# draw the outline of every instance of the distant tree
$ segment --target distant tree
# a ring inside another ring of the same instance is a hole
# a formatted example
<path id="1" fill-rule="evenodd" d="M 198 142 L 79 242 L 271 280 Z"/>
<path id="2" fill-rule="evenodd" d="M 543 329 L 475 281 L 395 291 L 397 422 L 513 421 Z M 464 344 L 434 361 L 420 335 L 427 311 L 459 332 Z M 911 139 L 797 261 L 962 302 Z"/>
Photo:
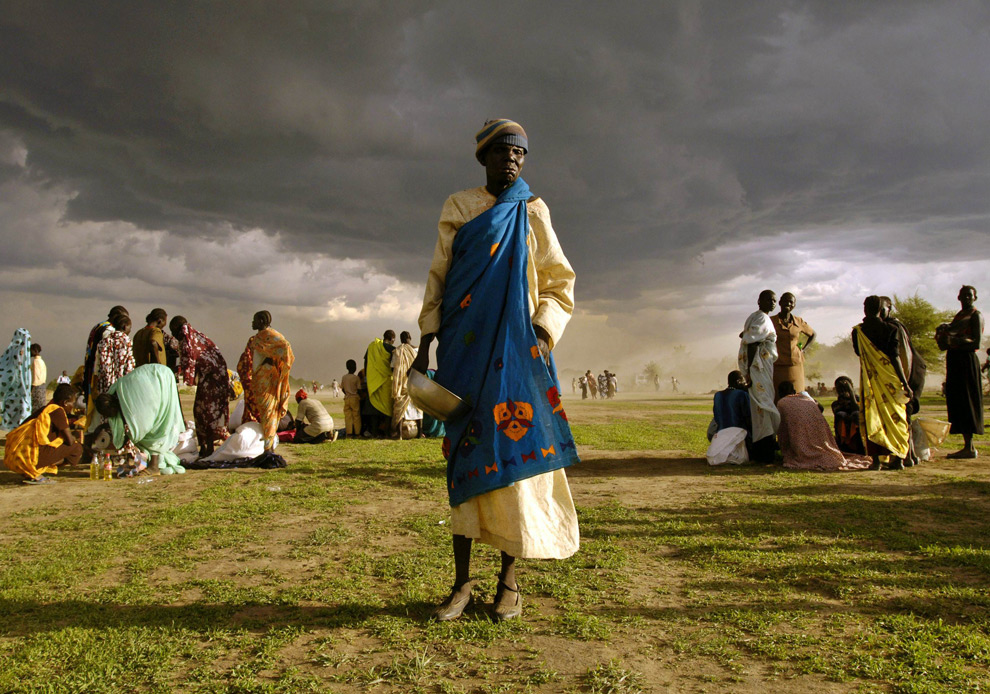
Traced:
<path id="1" fill-rule="evenodd" d="M 904 324 L 911 336 L 912 342 L 916 350 L 922 355 L 930 369 L 944 369 L 944 353 L 939 350 L 934 339 L 935 328 L 942 323 L 951 321 L 954 314 L 952 311 L 936 309 L 931 303 L 919 296 L 917 292 L 912 296 L 902 299 L 896 295 L 893 298 L 894 310 L 893 315 Z"/>
<path id="2" fill-rule="evenodd" d="M 816 341 L 811 344 L 808 348 L 804 350 L 805 367 L 804 368 L 806 381 L 817 381 L 822 378 L 822 364 L 818 356 L 819 351 L 822 346 L 820 342 Z"/>
<path id="3" fill-rule="evenodd" d="M 830 379 L 837 375 L 849 375 L 853 377 L 854 382 L 858 382 L 859 362 L 852 348 L 851 332 L 830 345 L 823 344 L 819 341 L 814 342 L 806 353 L 805 372 L 806 380 L 811 381 L 825 380 L 828 386 L 832 386 Z"/>

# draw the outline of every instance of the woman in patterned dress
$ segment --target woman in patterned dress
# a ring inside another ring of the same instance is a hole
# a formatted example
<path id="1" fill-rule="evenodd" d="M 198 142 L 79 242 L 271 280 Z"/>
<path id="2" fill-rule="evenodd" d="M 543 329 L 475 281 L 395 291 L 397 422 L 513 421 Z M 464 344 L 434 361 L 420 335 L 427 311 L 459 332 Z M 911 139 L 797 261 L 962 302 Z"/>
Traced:
<path id="1" fill-rule="evenodd" d="M 179 344 L 178 375 L 187 386 L 197 386 L 193 411 L 199 448 L 200 458 L 212 455 L 217 440 L 224 441 L 229 437 L 229 405 L 232 395 L 227 365 L 223 356 L 213 341 L 190 325 L 184 317 L 176 315 L 169 323 L 170 331 Z"/>
<path id="2" fill-rule="evenodd" d="M 14 430 L 31 415 L 31 380 L 30 357 L 31 337 L 28 329 L 20 328 L 14 334 L 9 346 L 0 357 L 0 403 L 2 403 L 2 420 L 0 420 L 0 429 Z"/>

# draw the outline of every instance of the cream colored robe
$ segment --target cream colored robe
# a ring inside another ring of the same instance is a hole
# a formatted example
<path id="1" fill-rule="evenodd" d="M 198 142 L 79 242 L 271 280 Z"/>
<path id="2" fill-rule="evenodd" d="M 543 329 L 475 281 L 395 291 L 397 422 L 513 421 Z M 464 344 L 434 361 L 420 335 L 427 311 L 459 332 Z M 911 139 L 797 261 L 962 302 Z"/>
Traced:
<path id="1" fill-rule="evenodd" d="M 576 513 L 564 470 L 560 469 L 519 481 L 512 485 L 474 497 L 451 509 L 452 533 L 476 539 L 518 558 L 566 558 L 578 550 L 579 533 Z M 527 204 L 530 229 L 527 239 L 528 254 L 527 269 L 529 306 L 532 323 L 546 329 L 552 347 L 558 342 L 573 311 L 574 273 L 557 240 L 546 204 L 537 198 Z M 423 335 L 438 332 L 441 320 L 441 306 L 446 276 L 450 266 L 454 239 L 461 226 L 491 208 L 497 199 L 483 187 L 461 191 L 450 196 L 444 205 L 438 227 L 439 234 L 428 278 L 419 324 Z"/>

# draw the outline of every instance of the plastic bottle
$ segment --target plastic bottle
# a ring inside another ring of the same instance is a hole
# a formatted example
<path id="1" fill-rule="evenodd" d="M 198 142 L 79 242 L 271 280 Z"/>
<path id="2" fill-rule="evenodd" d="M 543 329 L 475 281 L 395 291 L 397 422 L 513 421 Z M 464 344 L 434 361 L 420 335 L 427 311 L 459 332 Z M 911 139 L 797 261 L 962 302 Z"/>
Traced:
<path id="1" fill-rule="evenodd" d="M 111 481 L 113 474 L 113 469 L 111 459 L 109 454 L 105 454 L 105 457 L 103 465 L 103 479 L 106 481 Z"/>
<path id="2" fill-rule="evenodd" d="M 94 453 L 90 465 L 90 480 L 98 480 L 100 476 L 100 462 L 98 458 L 97 454 Z"/>

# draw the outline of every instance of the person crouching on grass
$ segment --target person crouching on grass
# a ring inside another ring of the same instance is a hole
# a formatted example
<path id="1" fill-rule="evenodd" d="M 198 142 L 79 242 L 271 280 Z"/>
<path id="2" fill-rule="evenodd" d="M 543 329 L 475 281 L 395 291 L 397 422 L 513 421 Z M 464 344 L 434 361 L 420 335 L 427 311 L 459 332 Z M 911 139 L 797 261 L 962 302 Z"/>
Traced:
<path id="1" fill-rule="evenodd" d="M 433 614 L 440 621 L 459 618 L 471 599 L 470 557 L 474 539 L 501 550 L 501 564 L 492 616 L 497 621 L 519 617 L 523 605 L 515 574 L 515 558 L 567 558 L 579 547 L 578 521 L 564 469 L 579 460 L 560 397 L 551 349 L 561 337 L 573 310 L 574 273 L 556 238 L 546 203 L 534 196 L 520 174 L 529 145 L 525 131 L 512 120 L 489 121 L 476 136 L 476 158 L 485 167 L 487 185 L 453 194 L 444 205 L 419 322 L 422 333 L 420 350 L 411 368 L 426 373 L 432 341 L 438 340 L 436 381 L 470 404 L 470 413 L 447 420 L 442 450 L 447 460 L 447 488 L 451 510 L 455 580 L 450 594 Z"/>
<path id="2" fill-rule="evenodd" d="M 309 399 L 304 389 L 300 389 L 294 396 L 298 406 L 295 418 L 296 433 L 292 443 L 305 443 L 314 444 L 326 441 L 335 441 L 337 436 L 333 420 L 322 403 L 315 399 Z"/>
<path id="3" fill-rule="evenodd" d="M 7 435 L 3 462 L 7 468 L 24 476 L 25 484 L 38 484 L 53 483 L 56 481 L 43 475 L 57 473 L 58 466 L 67 463 L 73 466 L 79 464 L 83 451 L 82 444 L 73 438 L 67 416 L 72 411 L 77 393 L 73 385 L 61 384 L 56 387 L 51 401 L 41 408 L 34 411 L 26 421 Z"/>

